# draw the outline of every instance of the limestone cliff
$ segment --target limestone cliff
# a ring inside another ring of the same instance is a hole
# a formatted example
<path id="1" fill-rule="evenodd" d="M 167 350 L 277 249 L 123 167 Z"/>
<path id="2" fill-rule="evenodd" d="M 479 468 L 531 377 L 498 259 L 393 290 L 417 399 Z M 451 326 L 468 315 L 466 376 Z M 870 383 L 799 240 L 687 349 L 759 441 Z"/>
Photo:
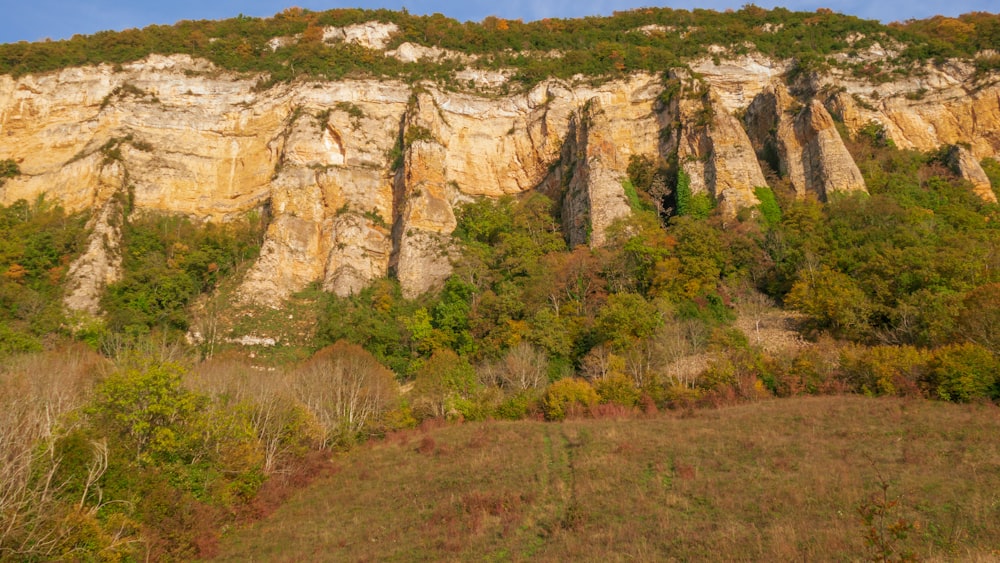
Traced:
<path id="1" fill-rule="evenodd" d="M 799 197 L 811 192 L 824 202 L 831 194 L 866 190 L 864 179 L 844 144 L 829 113 L 817 99 L 796 109 L 796 101 L 779 85 L 767 89 L 756 97 L 747 109 L 745 120 L 756 150 L 763 158 L 776 155 L 780 173 L 788 178 Z"/>
<path id="2" fill-rule="evenodd" d="M 897 147 L 904 149 L 933 150 L 942 145 L 967 144 L 976 159 L 1000 155 L 1000 83 L 995 75 L 978 75 L 973 64 L 951 61 L 941 66 L 928 64 L 910 77 L 902 80 L 877 84 L 872 84 L 836 74 L 818 78 L 819 85 L 835 92 L 830 99 L 830 108 L 840 115 L 848 129 L 853 133 L 873 122 L 884 127 L 887 134 Z"/>
<path id="3" fill-rule="evenodd" d="M 748 137 L 740 123 L 725 107 L 711 89 L 699 90 L 698 83 L 683 78 L 685 85 L 676 101 L 676 112 L 680 126 L 677 147 L 678 166 L 688 175 L 692 194 L 709 193 L 717 202 L 724 216 L 734 217 L 740 209 L 752 207 L 759 204 L 753 189 L 767 184 Z"/>
<path id="4" fill-rule="evenodd" d="M 852 135 L 872 121 L 880 122 L 898 146 L 925 149 L 966 141 L 971 148 L 956 167 L 985 198 L 989 191 L 975 162 L 1000 152 L 1000 87 L 959 64 L 944 66 L 915 81 L 872 86 L 832 76 L 814 77 L 816 95 L 792 97 L 782 84 L 790 63 L 757 56 L 692 63 L 704 91 L 663 103 L 661 77 L 638 73 L 602 82 L 547 80 L 527 90 L 501 94 L 507 71 L 455 70 L 455 77 L 484 87 L 479 93 L 459 93 L 431 84 L 356 79 L 324 82 L 295 81 L 260 90 L 260 76 L 232 74 L 186 55 L 154 56 L 130 64 L 75 68 L 17 78 L 0 75 L 0 159 L 15 159 L 22 173 L 0 187 L 1 204 L 45 193 L 71 210 L 92 210 L 91 237 L 83 256 L 72 267 L 67 301 L 73 309 L 96 312 L 102 287 L 117 277 L 121 217 L 113 195 L 128 189 L 136 211 L 181 213 L 202 221 L 229 221 L 255 209 L 270 219 L 260 257 L 245 276 L 240 292 L 246 299 L 273 305 L 312 282 L 343 296 L 360 290 L 374 278 L 395 274 L 409 297 L 439 286 L 450 272 L 455 254 L 450 243 L 459 205 L 478 197 L 496 197 L 540 190 L 557 200 L 569 244 L 603 245 L 608 225 L 631 212 L 622 184 L 632 155 L 670 158 L 675 151 L 695 190 L 713 195 L 725 217 L 757 204 L 752 188 L 766 183 L 756 157 L 772 162 L 801 194 L 864 190 L 864 181 L 843 144 L 828 107 Z M 362 42 L 383 50 L 391 28 L 363 26 L 329 32 L 328 41 Z"/>
<path id="5" fill-rule="evenodd" d="M 120 280 L 122 259 L 122 245 L 123 197 L 108 197 L 86 225 L 89 234 L 84 251 L 70 266 L 67 278 L 66 294 L 64 301 L 69 309 L 95 315 L 99 314 L 101 310 L 100 303 L 103 290 L 107 285 Z M 120 167 L 112 165 L 101 176 L 100 183 L 112 190 L 118 195 L 124 196 L 123 180 Z"/>
<path id="6" fill-rule="evenodd" d="M 631 154 L 656 154 L 659 128 L 652 107 L 661 85 L 656 77 L 641 75 L 594 87 L 549 81 L 531 90 L 505 97 L 483 97 L 388 81 L 299 82 L 258 92 L 255 77 L 230 75 L 188 56 L 153 57 L 115 69 L 109 66 L 69 69 L 51 74 L 18 78 L 0 77 L 0 158 L 17 160 L 23 174 L 0 187 L 0 202 L 5 203 L 46 193 L 70 210 L 92 209 L 101 217 L 113 193 L 127 184 L 137 210 L 185 214 L 204 221 L 229 221 L 252 209 L 266 209 L 270 221 L 259 260 L 246 275 L 241 291 L 248 299 L 272 304 L 315 281 L 341 296 L 361 290 L 370 280 L 395 272 L 409 297 L 435 287 L 451 272 L 450 234 L 456 225 L 456 206 L 473 198 L 520 194 L 552 182 L 553 171 L 570 169 L 559 160 L 573 121 L 591 99 L 602 108 L 588 134 L 590 173 L 577 175 L 570 198 L 583 197 L 593 242 L 599 243 L 609 222 L 627 212 L 620 186 Z M 74 288 L 71 307 L 93 311 L 102 284 L 114 279 L 115 264 L 88 251 L 79 272 L 103 271 L 84 299 Z M 106 180 L 110 164 L 121 177 L 114 187 Z"/>
<path id="7" fill-rule="evenodd" d="M 593 98 L 571 118 L 563 161 L 569 169 L 564 171 L 568 178 L 561 214 L 570 246 L 589 244 L 600 246 L 606 244 L 606 230 L 615 220 L 630 215 L 630 208 L 623 184 L 627 178 L 625 171 L 628 165 L 628 152 L 619 150 L 622 134 L 645 141 L 647 152 L 655 148 L 655 122 L 650 121 L 636 125 L 645 125 L 646 130 L 639 129 L 631 132 L 617 130 L 623 123 L 610 117 L 599 98 Z M 625 123 L 635 123 L 626 119 Z"/>
<path id="8" fill-rule="evenodd" d="M 967 149 L 958 145 L 953 145 L 950 149 L 947 156 L 948 163 L 953 170 L 972 185 L 974 194 L 986 203 L 997 203 L 997 197 L 991 185 L 989 178 L 979 163 Z"/>

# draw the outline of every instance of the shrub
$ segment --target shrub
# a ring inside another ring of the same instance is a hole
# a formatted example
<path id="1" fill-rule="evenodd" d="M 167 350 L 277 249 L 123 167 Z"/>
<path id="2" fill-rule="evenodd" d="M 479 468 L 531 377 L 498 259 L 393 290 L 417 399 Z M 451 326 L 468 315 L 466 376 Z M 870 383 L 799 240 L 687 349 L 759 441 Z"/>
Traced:
<path id="1" fill-rule="evenodd" d="M 180 457 L 189 459 L 196 454 L 191 443 L 200 439 L 195 431 L 195 419 L 204 411 L 207 397 L 185 390 L 182 385 L 183 368 L 173 362 L 141 368 L 126 369 L 113 374 L 98 387 L 96 401 L 90 412 L 103 429 L 109 430 L 136 459 L 146 465 L 156 461 L 178 461 Z"/>
<path id="2" fill-rule="evenodd" d="M 630 379 L 622 374 L 615 373 L 596 380 L 594 387 L 599 397 L 602 404 L 615 404 L 627 407 L 635 406 L 639 403 L 640 393 Z"/>
<path id="3" fill-rule="evenodd" d="M 414 407 L 418 418 L 441 417 L 448 415 L 455 399 L 470 397 L 477 387 L 475 370 L 467 360 L 458 356 L 455 352 L 447 349 L 435 350 L 432 355 L 417 371 L 413 389 Z"/>
<path id="4" fill-rule="evenodd" d="M 495 412 L 498 418 L 509 420 L 518 420 L 523 419 L 538 411 L 538 404 L 539 400 L 536 393 L 529 391 L 524 391 L 506 398 L 496 407 Z"/>
<path id="5" fill-rule="evenodd" d="M 543 409 L 546 418 L 550 420 L 563 420 L 568 415 L 588 410 L 600 401 L 600 397 L 591 385 L 584 380 L 576 378 L 565 378 L 550 385 L 543 400 Z"/>
<path id="6" fill-rule="evenodd" d="M 844 379 L 854 391 L 868 395 L 895 395 L 906 396 L 921 395 L 921 382 L 925 380 L 928 364 L 930 358 L 928 352 L 909 346 L 878 346 L 870 348 L 852 348 L 842 351 L 841 364 Z"/>
<path id="7" fill-rule="evenodd" d="M 806 394 L 813 395 L 841 392 L 842 383 L 839 377 L 839 363 L 835 350 L 825 353 L 814 346 L 797 352 L 793 357 L 768 360 L 768 368 L 761 378 L 764 384 L 775 396 L 784 397 Z"/>
<path id="8" fill-rule="evenodd" d="M 468 396 L 452 396 L 447 402 L 447 408 L 448 416 L 455 417 L 468 421 L 479 421 L 487 419 L 496 410 L 496 406 L 502 401 L 502 391 L 496 387 L 484 387 L 476 390 Z"/>
<path id="9" fill-rule="evenodd" d="M 298 401 L 307 406 L 324 428 L 326 435 L 324 446 L 338 445 L 348 446 L 378 430 L 384 414 L 395 406 L 399 393 L 397 384 L 392 373 L 360 346 L 343 340 L 322 349 L 295 371 L 293 385 Z"/>
<path id="10" fill-rule="evenodd" d="M 680 216 L 688 215 L 691 211 L 691 199 L 692 195 L 690 185 L 690 178 L 688 174 L 681 169 L 678 172 L 675 196 L 676 200 L 676 214 Z"/>
<path id="11" fill-rule="evenodd" d="M 16 161 L 9 159 L 0 161 L 0 186 L 2 186 L 6 179 L 19 176 L 21 172 Z"/>
<path id="12" fill-rule="evenodd" d="M 1000 376 L 1000 364 L 989 350 L 975 344 L 967 343 L 947 346 L 935 351 L 927 378 L 932 393 L 940 399 L 955 402 L 967 402 L 991 398 L 999 398 L 997 383 Z"/>
<path id="13" fill-rule="evenodd" d="M 780 207 L 774 193 L 769 187 L 763 186 L 758 186 L 753 191 L 760 202 L 759 206 L 760 212 L 765 224 L 769 227 L 777 226 L 781 221 L 782 217 Z"/>

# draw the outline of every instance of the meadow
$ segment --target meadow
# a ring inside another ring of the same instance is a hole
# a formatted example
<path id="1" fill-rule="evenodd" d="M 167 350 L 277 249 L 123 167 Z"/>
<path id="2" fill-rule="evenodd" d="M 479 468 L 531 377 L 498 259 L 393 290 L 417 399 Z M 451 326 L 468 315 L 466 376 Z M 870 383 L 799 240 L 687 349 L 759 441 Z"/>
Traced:
<path id="1" fill-rule="evenodd" d="M 333 471 L 297 493 L 271 516 L 245 528 L 232 530 L 222 541 L 218 561 L 441 561 L 445 560 L 538 561 L 722 560 L 773 561 L 939 560 L 994 561 L 1000 554 L 1000 412 L 994 405 L 959 405 L 922 400 L 836 396 L 768 400 L 725 408 L 607 416 L 554 423 L 538 421 L 493 421 L 449 425 L 431 424 L 395 433 L 333 458 Z"/>

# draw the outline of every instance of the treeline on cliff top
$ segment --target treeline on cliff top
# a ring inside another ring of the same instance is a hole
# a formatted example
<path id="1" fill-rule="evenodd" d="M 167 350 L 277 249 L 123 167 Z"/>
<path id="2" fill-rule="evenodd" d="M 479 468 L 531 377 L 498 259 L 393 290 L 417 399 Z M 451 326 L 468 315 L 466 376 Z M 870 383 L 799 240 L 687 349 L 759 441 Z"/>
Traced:
<path id="1" fill-rule="evenodd" d="M 151 54 L 187 54 L 208 59 L 225 70 L 268 73 L 269 83 L 301 76 L 325 79 L 362 76 L 447 80 L 449 71 L 466 64 L 455 61 L 406 63 L 354 44 L 324 44 L 321 28 L 375 21 L 396 23 L 400 29 L 387 48 L 410 42 L 478 56 L 472 67 L 516 69 L 516 81 L 529 84 L 551 77 L 567 78 L 578 74 L 605 78 L 635 71 L 659 72 L 707 54 L 710 44 L 726 47 L 730 55 L 755 51 L 775 57 L 811 61 L 829 54 L 858 52 L 877 42 L 901 44 L 902 52 L 885 70 L 903 74 L 916 61 L 971 58 L 978 52 L 1000 46 L 1000 16 L 979 12 L 953 18 L 937 17 L 887 25 L 822 9 L 812 12 L 793 12 L 780 7 L 769 11 L 750 4 L 737 11 L 684 10 L 645 8 L 616 13 L 608 18 L 550 19 L 528 22 L 489 17 L 480 22 L 459 22 L 439 14 L 418 17 L 405 11 L 343 9 L 315 12 L 292 7 L 270 18 L 239 17 L 217 21 L 182 21 L 175 24 L 75 36 L 70 40 L 0 44 L 0 74 L 22 75 L 90 64 L 119 64 L 141 59 Z M 273 50 L 267 43 L 274 37 L 300 36 L 298 43 Z M 1000 57 L 986 57 L 977 60 L 982 71 L 1000 67 Z"/>

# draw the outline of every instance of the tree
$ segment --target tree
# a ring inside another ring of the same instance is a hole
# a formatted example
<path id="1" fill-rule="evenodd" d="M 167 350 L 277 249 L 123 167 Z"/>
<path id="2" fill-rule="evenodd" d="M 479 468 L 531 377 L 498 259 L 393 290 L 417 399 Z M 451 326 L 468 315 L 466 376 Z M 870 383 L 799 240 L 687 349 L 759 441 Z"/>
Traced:
<path id="1" fill-rule="evenodd" d="M 1000 355 L 1000 283 L 992 283 L 977 288 L 968 294 L 963 303 L 964 307 L 957 320 L 958 335 L 965 340 L 979 345 L 989 350 L 995 355 Z"/>
<path id="2" fill-rule="evenodd" d="M 817 270 L 807 269 L 793 286 L 786 299 L 787 304 L 810 316 L 815 328 L 829 329 L 836 335 L 852 338 L 863 338 L 870 332 L 869 318 L 871 305 L 867 296 L 852 277 L 823 265 Z"/>
<path id="3" fill-rule="evenodd" d="M 114 373 L 99 386 L 91 412 L 97 419 L 101 428 L 107 428 L 133 452 L 136 460 L 148 465 L 156 460 L 165 461 L 193 455 L 194 449 L 190 442 L 199 438 L 191 433 L 197 415 L 205 409 L 207 398 L 183 388 L 182 380 L 185 370 L 179 364 L 167 362 L 143 367 L 128 368 Z"/>
<path id="4" fill-rule="evenodd" d="M 596 329 L 601 339 L 609 343 L 612 348 L 619 351 L 628 349 L 634 342 L 651 336 L 662 322 L 662 315 L 653 304 L 649 303 L 640 295 L 632 293 L 621 293 L 610 296 L 605 306 L 598 315 L 596 322 Z"/>
<path id="5" fill-rule="evenodd" d="M 521 342 L 509 349 L 504 356 L 501 362 L 500 378 L 504 387 L 516 392 L 539 389 L 544 387 L 548 382 L 547 374 L 548 366 L 548 359 L 543 351 L 526 342 Z"/>
<path id="6" fill-rule="evenodd" d="M 343 341 L 338 342 L 319 351 L 293 374 L 293 384 L 297 399 L 314 413 L 326 431 L 325 447 L 336 444 L 352 444 L 356 440 L 372 432 L 383 415 L 395 406 L 398 395 L 398 387 L 392 373 L 360 346 Z"/>
<path id="7" fill-rule="evenodd" d="M 740 315 L 749 318 L 754 324 L 755 337 L 756 345 L 762 345 L 762 340 L 760 332 L 761 326 L 767 315 L 775 310 L 776 305 L 773 299 L 757 290 L 751 283 L 745 283 L 739 287 L 738 296 L 737 310 Z"/>
<path id="8" fill-rule="evenodd" d="M 992 353 L 983 347 L 975 344 L 966 343 L 946 346 L 936 351 L 932 360 L 929 379 L 934 393 L 939 399 L 957 402 L 969 402 L 983 399 L 1000 398 L 1000 389 L 997 384 L 1000 380 L 1000 365 Z"/>
<path id="9" fill-rule="evenodd" d="M 477 387 L 475 370 L 468 361 L 449 349 L 436 350 L 417 370 L 412 392 L 414 409 L 429 417 L 444 417 L 449 414 L 451 403 L 454 399 L 469 397 Z"/>

